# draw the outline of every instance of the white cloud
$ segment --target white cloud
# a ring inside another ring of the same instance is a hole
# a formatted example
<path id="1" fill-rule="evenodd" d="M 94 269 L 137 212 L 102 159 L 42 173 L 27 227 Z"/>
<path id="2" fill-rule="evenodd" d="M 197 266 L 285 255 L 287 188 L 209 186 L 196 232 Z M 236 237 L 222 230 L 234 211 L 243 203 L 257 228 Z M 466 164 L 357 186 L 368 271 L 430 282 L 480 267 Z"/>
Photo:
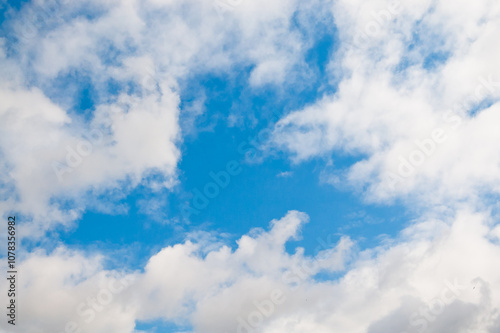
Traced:
<path id="1" fill-rule="evenodd" d="M 343 182 L 364 190 L 368 199 L 377 201 L 419 196 L 419 203 L 433 204 L 449 200 L 476 199 L 485 194 L 498 194 L 499 180 L 497 132 L 493 127 L 497 120 L 500 92 L 500 75 L 497 64 L 500 50 L 492 38 L 500 32 L 496 18 L 500 9 L 496 2 L 480 1 L 459 9 L 449 1 L 441 1 L 435 4 L 410 2 L 400 3 L 397 14 L 390 14 L 389 7 L 381 2 L 364 6 L 351 2 L 337 2 L 333 12 L 338 21 L 339 34 L 345 42 L 331 61 L 336 74 L 340 69 L 343 74 L 336 93 L 323 98 L 312 105 L 287 115 L 275 126 L 274 141 L 276 146 L 291 153 L 295 163 L 318 156 L 326 157 L 335 152 L 345 152 L 358 158 L 358 162 L 347 169 L 341 170 Z M 373 25 L 378 27 L 377 33 L 365 36 L 362 42 L 353 41 L 360 32 Z M 444 63 L 435 67 L 426 67 L 429 61 L 438 59 L 437 52 L 449 55 Z"/>
<path id="2" fill-rule="evenodd" d="M 70 116 L 60 107 L 49 100 L 40 90 L 5 87 L 0 93 L 4 102 L 0 111 L 2 131 L 7 139 L 3 140 L 1 149 L 6 161 L 2 174 L 7 176 L 5 182 L 14 188 L 8 201 L 9 210 L 31 215 L 38 223 L 52 216 L 52 223 L 70 221 L 76 217 L 75 213 L 85 205 L 81 195 L 91 189 L 97 193 L 116 187 L 118 182 L 128 180 L 134 186 L 138 184 L 152 172 L 163 175 L 165 180 L 163 186 L 168 188 L 173 185 L 179 153 L 175 143 L 179 140 L 178 115 L 178 97 L 166 87 L 162 95 L 152 95 L 141 98 L 122 94 L 115 103 L 100 105 L 92 122 L 85 124 Z M 73 212 L 58 208 L 56 204 L 49 204 L 51 199 L 61 199 L 79 201 L 84 205 L 76 205 Z M 33 228 L 44 230 L 48 225 L 38 225 Z M 36 230 L 28 231 L 27 236 Z"/>
<path id="3" fill-rule="evenodd" d="M 279 173 L 276 176 L 280 178 L 288 178 L 293 176 L 293 171 L 283 171 Z"/>
<path id="4" fill-rule="evenodd" d="M 19 300 L 23 316 L 19 318 L 19 327 L 26 333 L 45 331 L 63 332 L 67 322 L 72 321 L 84 332 L 134 332 L 134 321 L 160 319 L 194 327 L 192 332 L 246 332 L 245 326 L 265 333 L 288 332 L 382 332 L 389 329 L 395 332 L 417 332 L 424 327 L 424 332 L 496 332 L 498 328 L 498 309 L 500 305 L 500 274 L 492 263 L 500 259 L 499 243 L 489 240 L 495 231 L 493 221 L 487 214 L 472 213 L 465 210 L 446 220 L 422 219 L 409 226 L 390 242 L 377 248 L 359 252 L 348 238 L 342 238 L 331 248 L 324 248 L 314 257 L 305 256 L 299 247 L 292 255 L 285 252 L 285 242 L 297 237 L 308 216 L 302 213 L 290 212 L 280 220 L 271 222 L 269 231 L 255 230 L 241 237 L 235 250 L 225 245 L 212 246 L 212 241 L 186 242 L 166 247 L 150 258 L 142 273 L 104 270 L 100 256 L 89 257 L 61 248 L 50 254 L 39 251 L 30 254 L 19 266 L 22 276 Z M 342 273 L 342 277 L 334 280 L 315 277 L 319 271 Z M 8 329 L 3 321 L 1 328 Z M 5 289 L 5 281 L 0 285 Z"/>

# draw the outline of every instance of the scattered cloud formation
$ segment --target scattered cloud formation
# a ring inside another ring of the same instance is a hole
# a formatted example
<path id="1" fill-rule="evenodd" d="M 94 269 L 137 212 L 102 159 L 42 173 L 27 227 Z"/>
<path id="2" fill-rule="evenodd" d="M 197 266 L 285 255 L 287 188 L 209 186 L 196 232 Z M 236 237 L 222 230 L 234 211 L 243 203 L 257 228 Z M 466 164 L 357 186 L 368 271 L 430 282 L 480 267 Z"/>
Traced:
<path id="1" fill-rule="evenodd" d="M 500 259 L 500 228 L 496 208 L 489 205 L 500 192 L 500 107 L 499 26 L 500 3 L 492 0 L 464 1 L 334 1 L 320 2 L 241 0 L 222 1 L 134 0 L 37 0 L 24 5 L 3 23 L 8 34 L 0 39 L 0 214 L 5 217 L 13 211 L 27 219 L 22 237 L 38 240 L 55 227 L 74 225 L 89 207 L 108 214 L 128 211 L 124 205 L 115 203 L 140 186 L 160 195 L 151 200 L 138 201 L 140 211 L 168 222 L 163 197 L 178 185 L 183 138 L 196 123 L 191 117 L 182 125 L 182 112 L 194 118 L 206 112 L 204 91 L 186 110 L 182 106 L 182 87 L 198 75 L 213 73 L 229 75 L 248 70 L 245 84 L 255 90 L 295 85 L 302 88 L 313 75 L 306 61 L 319 25 L 335 25 L 335 51 L 329 55 L 325 84 L 336 87 L 334 92 L 325 91 L 313 102 L 290 113 L 284 112 L 265 148 L 285 155 L 296 165 L 317 158 L 335 162 L 337 156 L 353 158 L 350 165 L 321 173 L 322 182 L 360 194 L 367 202 L 388 203 L 399 200 L 418 215 L 410 221 L 400 221 L 402 230 L 373 248 L 363 249 L 345 231 L 330 248 L 320 243 L 314 255 L 295 244 L 309 220 L 308 212 L 291 211 L 264 230 L 256 227 L 240 237 L 235 245 L 204 233 L 192 233 L 188 240 L 164 247 L 150 256 L 140 268 L 108 268 L 106 253 L 91 253 L 60 243 L 52 251 L 35 246 L 20 257 L 19 329 L 25 333 L 58 332 L 141 332 L 138 323 L 164 321 L 193 333 L 273 333 L 340 332 L 379 333 L 454 332 L 495 333 L 500 331 L 500 272 L 495 265 Z M 6 321 L 0 321 L 0 332 L 11 332 Z M 295 177 L 293 170 L 271 175 Z M 0 281 L 0 290 L 7 290 L 9 280 Z M 366 213 L 360 212 L 351 219 L 362 219 Z"/>
<path id="2" fill-rule="evenodd" d="M 8 22 L 9 38 L 0 39 L 2 68 L 0 122 L 4 138 L 0 143 L 0 151 L 4 160 L 1 166 L 2 181 L 12 194 L 0 209 L 18 211 L 34 222 L 29 235 L 39 235 L 58 224 L 68 225 L 79 217 L 95 195 L 107 195 L 118 188 L 130 190 L 141 184 L 154 190 L 169 189 L 176 184 L 182 134 L 179 122 L 180 84 L 196 74 L 211 72 L 224 73 L 235 67 L 253 66 L 249 81 L 251 85 L 280 84 L 300 66 L 305 51 L 303 38 L 292 26 L 291 18 L 299 6 L 297 2 L 278 1 L 271 4 L 261 1 L 246 1 L 222 12 L 211 1 L 82 1 L 42 0 L 24 5 L 15 18 Z M 86 85 L 91 85 L 93 93 L 90 109 L 81 114 L 81 94 Z"/>

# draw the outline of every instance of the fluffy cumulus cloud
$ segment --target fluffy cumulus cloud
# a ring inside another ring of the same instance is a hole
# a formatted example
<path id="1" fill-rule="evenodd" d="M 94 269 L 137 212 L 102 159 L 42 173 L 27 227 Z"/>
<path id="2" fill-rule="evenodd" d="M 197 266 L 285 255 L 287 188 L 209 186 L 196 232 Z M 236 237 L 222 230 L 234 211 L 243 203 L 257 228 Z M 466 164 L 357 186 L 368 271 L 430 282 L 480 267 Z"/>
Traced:
<path id="1" fill-rule="evenodd" d="M 338 90 L 304 109 L 291 113 L 277 124 L 274 135 L 275 145 L 292 153 L 294 161 L 298 162 L 316 157 L 327 157 L 336 152 L 346 153 L 358 160 L 354 164 L 326 175 L 325 180 L 334 184 L 348 183 L 364 192 L 368 200 L 381 201 L 418 196 L 427 204 L 441 203 L 445 200 L 476 199 L 486 193 L 498 193 L 500 172 L 498 160 L 500 151 L 497 144 L 498 134 L 494 124 L 499 120 L 500 74 L 497 64 L 500 50 L 494 39 L 500 31 L 498 20 L 500 6 L 495 1 L 482 1 L 457 5 L 448 1 L 405 1 L 389 3 L 378 1 L 367 4 L 354 1 L 337 1 L 332 9 L 343 42 L 331 64 L 332 74 L 338 82 Z M 433 190 L 432 198 L 426 194 Z"/>
<path id="2" fill-rule="evenodd" d="M 181 86 L 196 74 L 229 72 L 249 67 L 248 85 L 253 88 L 301 83 L 306 67 L 305 59 L 316 24 L 331 15 L 338 44 L 328 66 L 328 79 L 335 92 L 283 117 L 274 128 L 269 148 L 288 152 L 294 164 L 315 158 L 333 159 L 334 171 L 324 171 L 322 180 L 345 189 L 359 191 L 368 201 L 387 202 L 400 198 L 427 212 L 375 248 L 362 250 L 347 236 L 338 237 L 336 244 L 319 244 L 311 256 L 300 246 L 290 253 L 288 242 L 299 238 L 309 216 L 293 210 L 264 230 L 255 229 L 240 237 L 235 247 L 204 236 L 158 250 L 140 270 L 109 269 L 106 254 L 77 251 L 62 244 L 54 250 L 35 249 L 23 255 L 19 264 L 19 330 L 28 333 L 55 332 L 138 332 L 137 322 L 167 321 L 194 333 L 272 333 L 339 332 L 380 333 L 453 332 L 494 333 L 500 331 L 500 272 L 493 263 L 500 261 L 500 229 L 496 212 L 480 204 L 484 198 L 495 198 L 500 190 L 500 157 L 498 124 L 500 120 L 500 48 L 498 44 L 500 3 L 492 0 L 464 1 L 338 1 L 305 4 L 298 1 L 230 0 L 226 1 L 128 0 L 92 1 L 39 0 L 27 4 L 4 24 L 10 36 L 0 39 L 0 215 L 14 210 L 30 221 L 22 236 L 37 237 L 57 225 L 69 225 L 100 197 L 119 198 L 141 185 L 155 191 L 170 190 L 178 183 L 177 166 L 181 158 Z M 79 105 L 83 88 L 93 90 L 92 106 Z M 355 163 L 344 168 L 336 167 L 335 156 L 352 156 Z M 7 290 L 11 282 L 3 278 L 0 289 Z M 2 319 L 0 332 L 12 332 Z"/>
<path id="3" fill-rule="evenodd" d="M 447 220 L 422 219 L 401 232 L 398 237 L 374 249 L 359 251 L 349 238 L 339 238 L 336 244 L 318 245 L 314 255 L 308 256 L 298 247 L 291 255 L 285 251 L 285 243 L 298 237 L 308 217 L 303 213 L 291 211 L 280 220 L 272 221 L 268 230 L 253 230 L 239 239 L 234 250 L 225 244 L 215 248 L 210 243 L 189 241 L 164 248 L 150 258 L 143 271 L 129 272 L 103 269 L 101 256 L 89 257 L 62 247 L 49 254 L 39 250 L 24 260 L 20 267 L 23 273 L 22 286 L 19 302 L 25 318 L 20 323 L 23 332 L 134 332 L 135 320 L 146 321 L 159 318 L 187 326 L 190 332 L 342 332 L 475 332 L 494 333 L 500 329 L 499 307 L 500 303 L 500 274 L 490 259 L 500 257 L 499 238 L 488 215 L 463 210 Z M 339 279 L 324 278 L 333 274 L 341 274 Z M 2 281 L 2 288 L 6 289 L 8 281 Z M 3 331 L 7 325 L 2 322 Z"/>

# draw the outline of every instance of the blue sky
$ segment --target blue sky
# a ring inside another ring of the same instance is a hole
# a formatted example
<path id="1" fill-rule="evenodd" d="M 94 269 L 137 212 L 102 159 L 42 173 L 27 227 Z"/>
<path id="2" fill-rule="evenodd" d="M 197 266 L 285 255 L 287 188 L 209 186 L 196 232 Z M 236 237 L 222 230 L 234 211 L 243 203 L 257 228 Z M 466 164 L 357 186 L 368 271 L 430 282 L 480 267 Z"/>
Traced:
<path id="1" fill-rule="evenodd" d="M 500 93 L 498 4 L 485 0 L 457 5 L 454 1 L 339 1 L 155 0 L 47 0 L 14 2 L 0 1 L 0 131 L 0 212 L 5 219 L 15 214 L 20 222 L 19 270 L 26 277 L 20 282 L 21 332 L 67 332 L 78 326 L 77 332 L 181 333 L 241 332 L 290 333 L 317 332 L 479 332 L 492 333 L 500 330 L 500 274 L 491 263 L 500 260 L 498 214 L 500 161 L 498 123 Z M 16 331 L 1 321 L 0 333 Z"/>

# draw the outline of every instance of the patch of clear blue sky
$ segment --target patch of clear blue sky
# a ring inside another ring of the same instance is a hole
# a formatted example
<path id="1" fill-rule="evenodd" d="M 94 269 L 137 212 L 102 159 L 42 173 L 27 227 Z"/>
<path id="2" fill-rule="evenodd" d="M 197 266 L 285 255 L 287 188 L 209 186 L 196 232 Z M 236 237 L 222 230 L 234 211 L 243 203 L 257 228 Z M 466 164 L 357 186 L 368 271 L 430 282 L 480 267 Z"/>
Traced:
<path id="1" fill-rule="evenodd" d="M 160 320 L 153 321 L 137 321 L 135 329 L 141 331 L 152 333 L 173 332 L 177 333 L 184 332 L 191 332 L 191 327 L 187 327 L 180 325 L 178 325 Z M 223 333 L 225 332 L 220 332 Z"/>

